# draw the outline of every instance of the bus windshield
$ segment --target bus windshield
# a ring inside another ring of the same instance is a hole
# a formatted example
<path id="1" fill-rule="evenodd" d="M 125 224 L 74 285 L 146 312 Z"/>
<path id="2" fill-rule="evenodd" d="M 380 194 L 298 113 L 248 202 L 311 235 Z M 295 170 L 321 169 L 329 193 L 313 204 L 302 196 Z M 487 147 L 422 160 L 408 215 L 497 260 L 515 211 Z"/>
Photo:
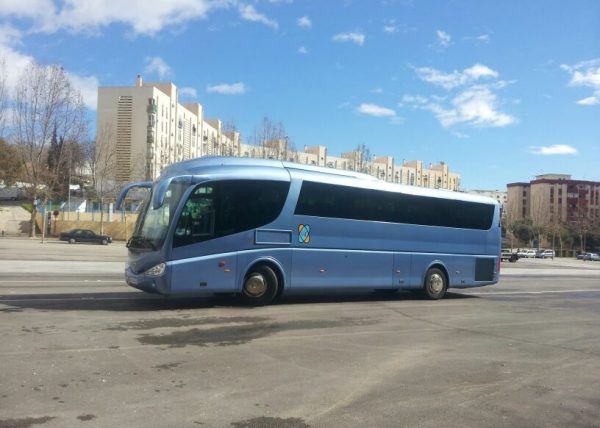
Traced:
<path id="1" fill-rule="evenodd" d="M 152 192 L 149 193 L 142 204 L 132 237 L 127 244 L 127 248 L 156 251 L 160 249 L 164 243 L 167 232 L 181 198 L 189 184 L 178 182 L 172 182 L 169 187 L 165 195 L 164 201 L 161 207 L 154 209 L 152 205 Z"/>

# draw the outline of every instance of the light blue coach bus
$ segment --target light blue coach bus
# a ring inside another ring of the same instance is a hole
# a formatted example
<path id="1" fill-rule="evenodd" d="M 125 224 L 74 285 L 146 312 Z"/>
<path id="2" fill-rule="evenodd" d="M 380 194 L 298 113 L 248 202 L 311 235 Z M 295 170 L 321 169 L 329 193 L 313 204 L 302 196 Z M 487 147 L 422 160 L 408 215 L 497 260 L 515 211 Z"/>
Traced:
<path id="1" fill-rule="evenodd" d="M 126 280 L 129 285 L 144 291 L 168 295 L 239 294 L 248 304 L 259 305 L 268 304 L 283 294 L 321 290 L 347 290 L 367 289 L 392 291 L 402 289 L 420 291 L 429 299 L 441 299 L 449 287 L 464 288 L 493 284 L 498 281 L 500 262 L 500 212 L 498 204 L 492 199 L 459 193 L 386 183 L 364 174 L 272 160 L 215 157 L 196 159 L 173 164 L 154 182 L 131 183 L 123 188 L 117 202 L 118 210 L 130 189 L 141 186 L 151 190 L 142 205 L 133 235 L 128 243 L 129 261 L 126 270 Z"/>

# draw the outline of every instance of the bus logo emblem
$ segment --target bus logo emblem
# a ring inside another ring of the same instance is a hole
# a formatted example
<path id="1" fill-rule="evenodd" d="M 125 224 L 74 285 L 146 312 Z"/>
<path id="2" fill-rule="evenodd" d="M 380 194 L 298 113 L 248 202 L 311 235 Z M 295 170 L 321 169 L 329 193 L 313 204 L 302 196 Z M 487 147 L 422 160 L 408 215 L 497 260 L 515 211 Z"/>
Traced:
<path id="1" fill-rule="evenodd" d="M 299 234 L 298 239 L 299 243 L 304 243 L 306 244 L 310 242 L 310 225 L 306 224 L 299 224 L 298 226 L 298 230 Z"/>

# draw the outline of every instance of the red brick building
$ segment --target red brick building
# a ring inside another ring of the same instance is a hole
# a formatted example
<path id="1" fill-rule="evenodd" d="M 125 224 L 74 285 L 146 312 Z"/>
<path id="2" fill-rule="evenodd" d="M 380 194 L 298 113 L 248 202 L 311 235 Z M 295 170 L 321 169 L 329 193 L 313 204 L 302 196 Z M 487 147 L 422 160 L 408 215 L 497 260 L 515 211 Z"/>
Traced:
<path id="1" fill-rule="evenodd" d="M 570 175 L 556 174 L 546 174 L 538 176 L 528 183 L 521 182 L 508 184 L 507 213 L 512 220 L 527 218 L 548 222 L 557 220 L 563 222 L 576 222 L 584 220 L 591 222 L 600 222 L 600 182 L 580 180 L 573 180 Z"/>

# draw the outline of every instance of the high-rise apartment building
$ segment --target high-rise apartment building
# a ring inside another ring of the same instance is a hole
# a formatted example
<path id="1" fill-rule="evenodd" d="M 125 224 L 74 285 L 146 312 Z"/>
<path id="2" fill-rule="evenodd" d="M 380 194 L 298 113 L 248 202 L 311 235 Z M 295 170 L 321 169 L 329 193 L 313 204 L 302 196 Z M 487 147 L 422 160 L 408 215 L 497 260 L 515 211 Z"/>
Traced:
<path id="1" fill-rule="evenodd" d="M 135 86 L 115 87 L 99 87 L 98 92 L 97 124 L 98 138 L 113 139 L 116 143 L 116 168 L 115 179 L 119 182 L 156 178 L 167 165 L 178 161 L 208 155 L 239 155 L 239 132 L 225 132 L 221 120 L 204 118 L 203 106 L 197 103 L 179 103 L 178 88 L 172 83 L 145 83 L 138 75 Z"/>
<path id="2" fill-rule="evenodd" d="M 445 189 L 457 191 L 460 185 L 460 175 L 451 171 L 445 162 L 425 168 L 422 161 L 404 161 L 398 166 L 391 156 L 370 157 L 359 151 L 343 152 L 340 157 L 330 156 L 326 146 L 305 146 L 302 151 L 292 150 L 286 138 L 269 140 L 255 145 L 242 144 L 239 132 L 225 130 L 220 119 L 205 119 L 203 105 L 196 103 L 180 103 L 176 86 L 172 82 L 151 83 L 143 82 L 142 77 L 138 75 L 134 86 L 112 87 L 102 87 L 98 89 L 97 127 L 98 139 L 112 139 L 116 148 L 116 169 L 115 178 L 118 183 L 139 180 L 152 180 L 158 177 L 164 168 L 172 163 L 202 156 L 237 156 L 276 159 L 299 163 L 368 173 L 384 181 L 424 187 Z"/>
<path id="3" fill-rule="evenodd" d="M 513 220 L 517 220 L 525 218 L 546 222 L 558 221 L 563 222 L 575 222 L 583 220 L 600 221 L 600 182 L 580 180 L 573 180 L 570 175 L 562 174 L 546 174 L 536 176 L 536 178 L 528 183 L 520 182 L 507 184 L 508 190 L 507 209 L 509 217 Z"/>

